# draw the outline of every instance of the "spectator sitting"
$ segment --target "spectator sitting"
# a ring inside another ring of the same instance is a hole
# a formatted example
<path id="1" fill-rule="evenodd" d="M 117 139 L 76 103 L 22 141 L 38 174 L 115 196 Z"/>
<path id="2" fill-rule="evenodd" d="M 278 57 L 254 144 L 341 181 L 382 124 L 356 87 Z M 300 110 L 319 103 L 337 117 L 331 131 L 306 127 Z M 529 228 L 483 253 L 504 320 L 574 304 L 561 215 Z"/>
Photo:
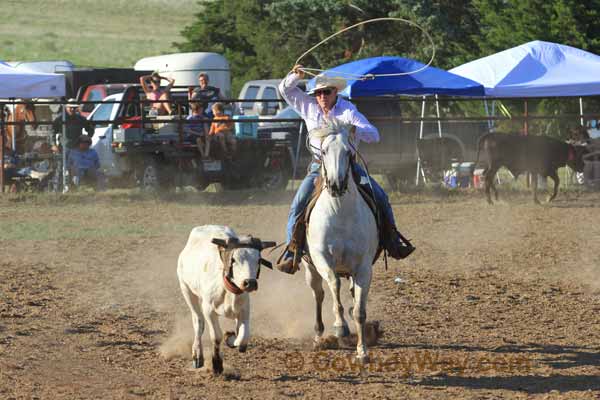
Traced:
<path id="1" fill-rule="evenodd" d="M 170 100 L 170 91 L 175 81 L 173 78 L 167 78 L 160 76 L 156 71 L 150 75 L 141 76 L 139 79 L 147 99 L 151 101 L 166 100 Z M 150 115 L 154 116 L 157 115 L 168 115 L 172 114 L 171 104 L 168 102 L 152 102 L 151 105 Z M 168 85 L 163 89 L 160 88 L 160 84 L 163 79 L 168 81 Z"/>
<path id="2" fill-rule="evenodd" d="M 196 144 L 200 155 L 204 159 L 204 149 L 209 130 L 206 123 L 198 120 L 206 119 L 207 117 L 204 111 L 205 104 L 201 102 L 191 102 L 190 107 L 192 114 L 186 118 L 191 122 L 186 125 L 186 130 L 188 134 Z"/>
<path id="3" fill-rule="evenodd" d="M 232 156 L 236 152 L 237 142 L 234 135 L 233 128 L 234 125 L 230 116 L 224 114 L 224 107 L 223 103 L 217 102 L 211 107 L 214 115 L 213 119 L 215 120 L 211 125 L 209 132 L 209 140 L 207 142 L 205 150 L 205 158 L 209 158 L 211 142 L 213 138 L 217 138 L 219 141 L 223 150 L 224 154 Z M 231 144 L 231 152 L 228 153 L 227 148 L 227 143 Z"/>
<path id="4" fill-rule="evenodd" d="M 77 146 L 79 137 L 82 135 L 84 128 L 90 138 L 94 135 L 94 126 L 85 118 L 79 114 L 78 109 L 79 105 L 75 99 L 71 97 L 66 104 L 66 118 L 65 122 L 66 140 L 64 144 L 68 152 Z M 61 134 L 62 132 L 62 116 L 58 116 L 53 122 L 53 129 L 54 133 Z"/>
<path id="5" fill-rule="evenodd" d="M 188 87 L 188 101 L 201 101 L 205 103 L 207 108 L 206 113 L 209 118 L 213 118 L 213 113 L 211 112 L 212 106 L 212 102 L 225 99 L 222 93 L 219 88 L 212 86 L 208 86 L 209 80 L 209 76 L 205 73 L 200 73 L 198 76 L 199 87 Z"/>
<path id="6" fill-rule="evenodd" d="M 86 135 L 81 135 L 79 139 L 79 148 L 70 151 L 67 161 L 67 165 L 71 175 L 73 183 L 76 187 L 80 186 L 82 179 L 89 178 L 95 180 L 96 190 L 104 190 L 104 177 L 100 169 L 99 157 L 96 151 L 90 148 L 91 142 L 91 138 Z"/>

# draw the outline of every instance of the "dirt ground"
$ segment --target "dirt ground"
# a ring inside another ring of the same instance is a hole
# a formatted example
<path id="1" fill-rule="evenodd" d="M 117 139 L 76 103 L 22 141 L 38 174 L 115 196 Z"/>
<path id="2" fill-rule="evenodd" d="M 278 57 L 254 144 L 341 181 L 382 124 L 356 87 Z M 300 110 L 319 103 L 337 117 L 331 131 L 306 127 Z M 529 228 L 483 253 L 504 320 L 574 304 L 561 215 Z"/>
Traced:
<path id="1" fill-rule="evenodd" d="M 0 206 L 0 399 L 127 399 L 280 398 L 461 399 L 600 398 L 600 193 L 562 193 L 553 205 L 534 206 L 525 194 L 512 194 L 495 206 L 486 206 L 481 193 L 451 194 L 395 194 L 392 203 L 403 232 L 413 239 L 418 250 L 407 261 L 390 261 L 387 272 L 381 259 L 375 266 L 367 319 L 379 321 L 383 334 L 378 344 L 370 348 L 372 363 L 362 371 L 352 363 L 353 347 L 318 351 L 311 349 L 314 301 L 301 273 L 291 276 L 266 270 L 261 273 L 258 292 L 252 294 L 251 344 L 246 354 L 224 347 L 225 374 L 216 378 L 207 370 L 191 370 L 191 319 L 176 282 L 176 260 L 192 227 L 208 223 L 231 225 L 236 231 L 271 240 L 282 240 L 291 193 L 274 195 L 244 192 L 179 196 L 157 199 L 112 192 L 103 195 L 87 194 L 52 197 L 3 196 Z M 326 335 L 332 331 L 330 294 L 326 291 Z"/>

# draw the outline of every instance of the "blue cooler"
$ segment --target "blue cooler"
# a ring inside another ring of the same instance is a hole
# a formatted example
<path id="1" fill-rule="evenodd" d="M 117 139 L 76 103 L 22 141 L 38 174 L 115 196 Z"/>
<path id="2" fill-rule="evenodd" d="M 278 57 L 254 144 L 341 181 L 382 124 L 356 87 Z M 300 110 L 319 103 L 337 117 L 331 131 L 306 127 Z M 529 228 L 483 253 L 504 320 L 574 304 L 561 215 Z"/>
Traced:
<path id="1" fill-rule="evenodd" d="M 232 117 L 235 122 L 235 136 L 238 138 L 242 138 L 257 139 L 257 133 L 258 122 L 240 122 L 246 120 L 258 119 L 258 116 L 253 116 L 237 115 Z"/>

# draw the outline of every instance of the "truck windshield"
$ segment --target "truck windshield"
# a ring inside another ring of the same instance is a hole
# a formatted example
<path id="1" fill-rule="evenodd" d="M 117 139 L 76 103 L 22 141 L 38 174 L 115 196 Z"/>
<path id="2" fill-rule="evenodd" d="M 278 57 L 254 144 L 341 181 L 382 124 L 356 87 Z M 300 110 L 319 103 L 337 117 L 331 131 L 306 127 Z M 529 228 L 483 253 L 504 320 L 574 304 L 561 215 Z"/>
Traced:
<path id="1" fill-rule="evenodd" d="M 92 114 L 90 119 L 94 121 L 103 120 L 110 120 L 111 118 L 111 112 L 115 104 L 111 103 L 106 103 L 108 104 L 103 104 L 99 105 L 95 112 Z"/>

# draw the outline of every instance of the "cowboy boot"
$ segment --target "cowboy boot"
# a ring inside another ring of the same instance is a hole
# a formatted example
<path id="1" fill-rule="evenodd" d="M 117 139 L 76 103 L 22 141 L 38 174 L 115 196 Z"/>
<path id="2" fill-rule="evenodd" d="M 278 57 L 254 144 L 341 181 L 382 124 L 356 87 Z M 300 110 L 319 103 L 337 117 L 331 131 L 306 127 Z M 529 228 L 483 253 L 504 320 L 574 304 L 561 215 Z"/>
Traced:
<path id="1" fill-rule="evenodd" d="M 396 228 L 396 227 L 387 221 L 384 221 L 384 238 L 383 243 L 384 247 L 387 251 L 390 256 L 395 259 L 403 259 L 409 256 L 415 249 L 410 242 L 410 241 L 401 235 Z"/>
<path id="2" fill-rule="evenodd" d="M 276 265 L 275 263 L 275 268 L 282 272 L 290 274 L 295 274 L 299 270 L 298 266 L 300 260 L 296 260 L 296 253 L 286 249 L 279 258 Z"/>

